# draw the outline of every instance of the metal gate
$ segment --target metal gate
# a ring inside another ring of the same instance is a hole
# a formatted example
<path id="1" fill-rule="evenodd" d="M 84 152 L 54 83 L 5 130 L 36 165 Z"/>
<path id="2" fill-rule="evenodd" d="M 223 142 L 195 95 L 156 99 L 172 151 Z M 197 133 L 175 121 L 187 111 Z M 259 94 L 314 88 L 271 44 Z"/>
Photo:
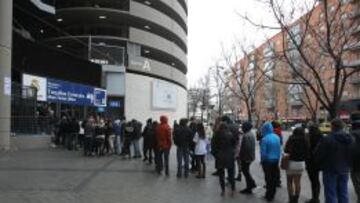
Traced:
<path id="1" fill-rule="evenodd" d="M 18 83 L 12 83 L 11 110 L 11 132 L 17 134 L 37 134 L 39 125 L 37 113 L 37 90 L 33 87 L 25 87 Z"/>

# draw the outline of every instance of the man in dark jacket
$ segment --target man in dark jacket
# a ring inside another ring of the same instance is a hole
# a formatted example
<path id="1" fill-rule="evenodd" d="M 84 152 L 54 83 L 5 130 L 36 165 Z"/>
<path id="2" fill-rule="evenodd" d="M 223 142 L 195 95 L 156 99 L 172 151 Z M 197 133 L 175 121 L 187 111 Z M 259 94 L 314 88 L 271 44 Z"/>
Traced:
<path id="1" fill-rule="evenodd" d="M 353 161 L 353 166 L 351 174 L 353 184 L 358 197 L 358 201 L 356 202 L 360 203 L 360 155 L 360 111 L 356 112 L 351 115 L 352 125 L 352 129 L 351 133 L 355 142 L 354 148 Z"/>
<path id="2" fill-rule="evenodd" d="M 143 153 L 144 157 L 143 161 L 149 161 L 149 164 L 152 164 L 153 152 L 154 154 L 153 144 L 155 137 L 155 130 L 152 121 L 151 117 L 150 119 L 147 120 L 147 123 L 144 129 L 143 134 Z"/>
<path id="3" fill-rule="evenodd" d="M 232 134 L 226 123 L 222 122 L 221 123 L 216 131 L 212 140 L 211 146 L 212 152 L 215 158 L 215 166 L 218 172 L 219 180 L 221 188 L 221 195 L 224 196 L 225 192 L 225 170 L 227 170 L 228 176 L 228 180 L 230 184 L 231 188 L 231 195 L 233 195 L 235 190 L 235 182 L 234 177 L 235 169 L 235 155 L 234 153 L 236 144 L 236 140 Z"/>
<path id="4" fill-rule="evenodd" d="M 239 137 L 240 133 L 239 129 L 239 125 L 232 121 L 229 116 L 224 116 L 220 119 L 227 124 L 230 131 L 232 135 L 238 144 L 239 140 Z M 237 181 L 241 181 L 241 175 L 242 171 L 241 162 L 237 162 L 238 174 L 236 179 Z"/>
<path id="5" fill-rule="evenodd" d="M 334 119 L 331 123 L 332 133 L 328 136 L 323 138 L 315 151 L 315 155 L 316 163 L 318 163 L 320 168 L 323 172 L 323 182 L 325 194 L 326 203 L 338 203 L 336 202 L 349 203 L 348 190 L 348 182 L 350 170 L 350 166 L 352 162 L 352 156 L 353 140 L 351 136 L 344 131 L 344 122 L 340 119 Z"/>
<path id="6" fill-rule="evenodd" d="M 189 169 L 189 151 L 191 146 L 192 140 L 192 133 L 191 129 L 187 126 L 188 120 L 184 118 L 180 120 L 180 124 L 174 131 L 174 138 L 173 136 L 174 143 L 177 147 L 177 176 L 179 178 L 183 177 L 182 176 L 183 160 L 184 162 L 184 177 L 186 178 L 188 177 Z"/>
<path id="7" fill-rule="evenodd" d="M 244 135 L 243 135 L 240 149 L 240 153 L 239 157 L 241 162 L 242 170 L 242 172 L 245 178 L 246 182 L 246 187 L 245 189 L 240 192 L 246 194 L 251 194 L 253 189 L 256 187 L 256 184 L 250 173 L 250 167 L 251 163 L 255 160 L 255 144 L 256 144 L 254 132 L 253 134 L 252 129 L 252 124 L 249 122 L 245 122 L 242 126 L 242 128 Z"/>
<path id="8" fill-rule="evenodd" d="M 142 124 L 138 121 L 134 119 L 131 121 L 131 125 L 132 125 L 134 130 L 131 136 L 131 145 L 133 146 L 134 152 L 133 158 L 141 158 L 140 147 L 139 141 L 142 135 L 141 131 L 142 127 Z"/>

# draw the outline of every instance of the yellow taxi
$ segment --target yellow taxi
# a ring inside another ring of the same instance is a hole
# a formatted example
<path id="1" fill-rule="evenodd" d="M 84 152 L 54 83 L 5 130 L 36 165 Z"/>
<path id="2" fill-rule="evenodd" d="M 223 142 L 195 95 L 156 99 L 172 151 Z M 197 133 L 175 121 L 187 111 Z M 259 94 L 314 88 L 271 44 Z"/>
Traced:
<path id="1" fill-rule="evenodd" d="M 328 122 L 324 122 L 320 124 L 319 127 L 321 133 L 325 134 L 329 134 L 331 131 L 331 124 Z"/>

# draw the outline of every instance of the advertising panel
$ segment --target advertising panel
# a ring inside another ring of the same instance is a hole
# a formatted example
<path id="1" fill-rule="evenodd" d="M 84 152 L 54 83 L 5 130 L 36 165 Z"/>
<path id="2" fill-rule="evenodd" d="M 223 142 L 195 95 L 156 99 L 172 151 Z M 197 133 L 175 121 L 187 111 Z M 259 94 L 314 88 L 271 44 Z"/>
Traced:
<path id="1" fill-rule="evenodd" d="M 157 80 L 156 80 L 154 81 L 153 82 L 153 95 L 152 93 L 153 99 L 153 108 L 160 109 L 176 109 L 177 105 L 177 90 L 175 86 L 170 83 Z"/>
<path id="2" fill-rule="evenodd" d="M 37 101 L 45 101 L 57 103 L 61 103 L 74 105 L 93 106 L 102 107 L 106 107 L 107 101 L 106 102 L 107 94 L 106 90 L 85 85 L 78 84 L 65 81 L 58 80 L 47 78 L 40 77 L 26 74 L 23 74 L 23 86 L 29 86 L 33 87 L 37 89 Z"/>
<path id="3" fill-rule="evenodd" d="M 95 88 L 94 91 L 94 105 L 100 107 L 105 107 L 107 104 L 107 95 L 106 90 L 97 88 Z"/>
<path id="4" fill-rule="evenodd" d="M 47 79 L 43 77 L 36 76 L 25 74 L 23 74 L 23 86 L 33 87 L 33 88 L 37 90 L 37 100 L 40 101 L 47 101 Z"/>
<path id="5" fill-rule="evenodd" d="M 89 106 L 93 104 L 94 102 L 94 88 L 89 86 L 81 85 L 63 81 L 51 79 L 48 79 L 47 88 L 47 93 L 48 101 L 51 102 L 59 102 L 68 104 L 81 105 Z"/>

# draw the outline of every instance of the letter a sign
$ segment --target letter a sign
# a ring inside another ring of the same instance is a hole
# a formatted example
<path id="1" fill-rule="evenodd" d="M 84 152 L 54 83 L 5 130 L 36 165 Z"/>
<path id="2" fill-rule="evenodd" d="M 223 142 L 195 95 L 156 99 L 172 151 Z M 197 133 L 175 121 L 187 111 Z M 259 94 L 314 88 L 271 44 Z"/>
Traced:
<path id="1" fill-rule="evenodd" d="M 143 70 L 148 71 L 150 72 L 151 70 L 150 62 L 146 59 L 144 62 L 143 66 Z"/>

